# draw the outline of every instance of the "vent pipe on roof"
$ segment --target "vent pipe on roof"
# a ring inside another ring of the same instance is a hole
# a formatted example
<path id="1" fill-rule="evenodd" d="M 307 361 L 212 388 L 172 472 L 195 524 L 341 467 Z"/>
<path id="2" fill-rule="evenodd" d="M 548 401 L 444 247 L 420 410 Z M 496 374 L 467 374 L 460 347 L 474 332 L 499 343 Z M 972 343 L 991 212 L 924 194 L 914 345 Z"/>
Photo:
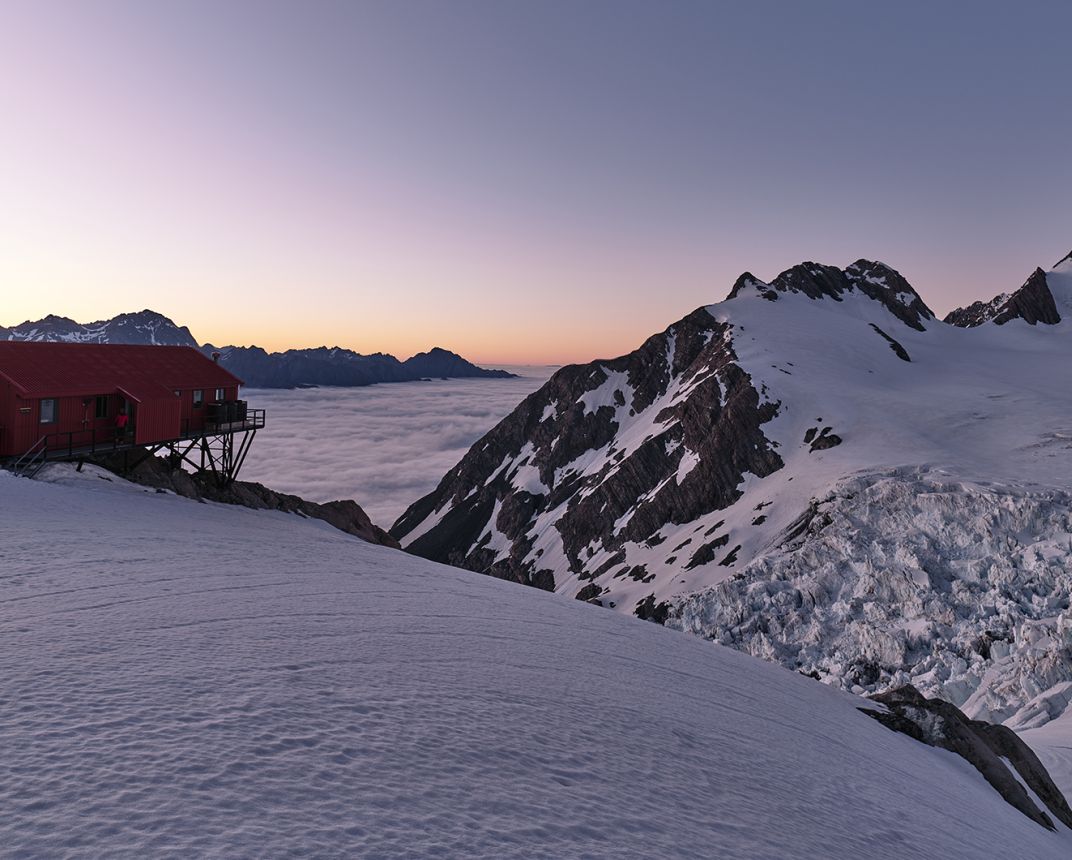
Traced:
<path id="1" fill-rule="evenodd" d="M 214 362 L 218 364 L 221 356 L 221 353 L 217 351 L 212 352 L 212 358 Z"/>

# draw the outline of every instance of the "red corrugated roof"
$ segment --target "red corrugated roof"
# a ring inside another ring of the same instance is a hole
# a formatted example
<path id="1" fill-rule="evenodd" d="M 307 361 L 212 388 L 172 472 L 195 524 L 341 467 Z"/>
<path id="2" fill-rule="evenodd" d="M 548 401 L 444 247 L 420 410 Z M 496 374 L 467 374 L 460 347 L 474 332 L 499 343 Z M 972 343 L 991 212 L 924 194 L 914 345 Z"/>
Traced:
<path id="1" fill-rule="evenodd" d="M 109 393 L 123 387 L 136 399 L 158 399 L 176 389 L 212 389 L 243 384 L 237 377 L 192 347 L 0 341 L 0 375 L 8 379 L 23 396 L 42 397 L 78 396 Z"/>

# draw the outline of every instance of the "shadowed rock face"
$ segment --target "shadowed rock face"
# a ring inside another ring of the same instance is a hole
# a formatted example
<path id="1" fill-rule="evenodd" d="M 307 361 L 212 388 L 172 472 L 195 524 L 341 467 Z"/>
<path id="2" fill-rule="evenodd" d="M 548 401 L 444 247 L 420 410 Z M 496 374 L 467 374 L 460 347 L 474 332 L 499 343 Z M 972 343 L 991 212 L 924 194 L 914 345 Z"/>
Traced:
<path id="1" fill-rule="evenodd" d="M 122 455 L 113 455 L 85 459 L 121 475 L 130 481 L 161 490 L 170 490 L 184 497 L 237 505 L 260 510 L 275 510 L 321 520 L 340 530 L 372 543 L 395 548 L 399 547 L 398 542 L 385 531 L 374 524 L 361 507 L 353 500 L 341 500 L 325 503 L 314 503 L 296 496 L 277 492 L 258 483 L 236 481 L 224 488 L 220 488 L 207 476 L 193 475 L 180 468 L 172 468 L 164 458 L 149 456 L 139 462 L 132 468 L 124 468 Z"/>
<path id="2" fill-rule="evenodd" d="M 434 560 L 553 590 L 554 574 L 536 540 L 549 532 L 570 570 L 585 580 L 614 566 L 614 551 L 626 542 L 648 540 L 667 522 L 684 523 L 736 501 L 746 471 L 762 477 L 783 466 L 760 427 L 777 413 L 777 403 L 763 403 L 748 376 L 737 366 L 729 330 L 702 307 L 622 358 L 563 368 L 473 447 L 432 493 L 410 507 L 390 531 L 412 552 Z M 600 569 L 589 562 L 594 544 L 612 556 Z M 622 571 L 643 580 L 645 570 Z"/>
<path id="3" fill-rule="evenodd" d="M 924 698 L 911 684 L 870 697 L 887 707 L 886 711 L 860 709 L 865 713 L 892 729 L 927 744 L 954 752 L 970 762 L 1007 802 L 1037 823 L 1051 830 L 1056 829 L 1050 816 L 1036 805 L 1021 783 L 1026 784 L 1053 815 L 1067 826 L 1072 826 L 1072 810 L 1033 751 L 1010 729 L 1001 725 L 968 719 L 956 706 L 942 700 Z"/>
<path id="4" fill-rule="evenodd" d="M 962 327 L 974 327 L 989 321 L 1001 325 L 1016 319 L 1022 319 L 1033 326 L 1039 323 L 1050 325 L 1059 323 L 1061 318 L 1046 280 L 1046 275 L 1040 268 L 1036 269 L 1020 289 L 1010 295 L 1002 294 L 987 302 L 976 302 L 966 307 L 954 310 L 945 317 L 945 322 Z"/>

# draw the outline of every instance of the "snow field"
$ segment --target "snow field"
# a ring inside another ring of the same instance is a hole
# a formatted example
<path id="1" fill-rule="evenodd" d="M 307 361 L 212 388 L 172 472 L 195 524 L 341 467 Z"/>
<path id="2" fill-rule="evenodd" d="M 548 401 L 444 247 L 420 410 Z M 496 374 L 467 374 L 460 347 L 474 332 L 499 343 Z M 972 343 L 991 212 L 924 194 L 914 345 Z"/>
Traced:
<path id="1" fill-rule="evenodd" d="M 51 484 L 0 476 L 0 852 L 19 857 L 211 856 L 856 858 L 1068 857 L 1072 834 L 1047 832 L 1007 805 L 964 760 L 889 731 L 857 710 L 863 701 L 754 658 L 614 613 L 369 545 L 314 520 L 195 502 L 134 487 L 96 472 L 50 466 Z"/>

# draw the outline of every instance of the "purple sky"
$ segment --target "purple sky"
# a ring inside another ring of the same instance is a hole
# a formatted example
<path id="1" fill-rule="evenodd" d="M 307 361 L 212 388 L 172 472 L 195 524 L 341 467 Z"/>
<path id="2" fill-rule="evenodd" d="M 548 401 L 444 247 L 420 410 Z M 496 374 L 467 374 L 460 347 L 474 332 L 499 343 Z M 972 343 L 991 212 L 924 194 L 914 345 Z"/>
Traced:
<path id="1" fill-rule="evenodd" d="M 743 269 L 767 278 L 804 258 L 844 265 L 864 255 L 897 267 L 938 311 L 1018 286 L 1036 265 L 1047 267 L 1072 248 L 1065 189 L 1070 186 L 1072 3 L 854 3 L 408 2 L 380 3 L 6 3 L 0 28 L 0 325 L 57 312 L 84 321 L 149 306 L 186 323 L 200 339 L 280 348 L 327 343 L 405 355 L 438 343 L 484 362 L 574 361 L 622 353 L 698 305 L 721 299 Z"/>

